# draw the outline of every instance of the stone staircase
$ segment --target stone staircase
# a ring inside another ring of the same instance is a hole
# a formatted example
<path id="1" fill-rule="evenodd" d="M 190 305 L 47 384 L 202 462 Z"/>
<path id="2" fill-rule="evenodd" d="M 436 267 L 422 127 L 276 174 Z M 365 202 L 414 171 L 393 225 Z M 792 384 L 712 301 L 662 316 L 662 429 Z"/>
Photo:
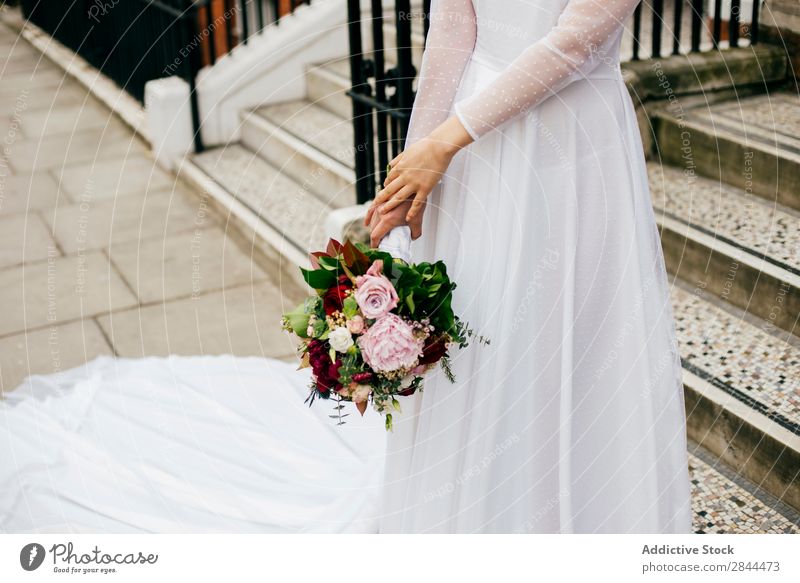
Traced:
<path id="1" fill-rule="evenodd" d="M 800 145 L 800 98 L 789 93 L 774 92 L 737 100 L 683 108 L 679 113 L 660 111 L 655 115 L 656 155 L 649 168 L 653 202 L 661 232 L 667 268 L 675 277 L 673 299 L 682 352 L 690 436 L 738 473 L 794 507 L 800 509 L 800 340 L 797 336 L 800 307 Z"/>
<path id="2" fill-rule="evenodd" d="M 327 240 L 325 222 L 332 210 L 355 205 L 353 157 L 353 130 L 350 118 L 352 106 L 345 92 L 349 87 L 349 63 L 344 60 L 309 67 L 306 72 L 307 99 L 262 106 L 242 114 L 240 122 L 240 142 L 204 151 L 183 166 L 184 175 L 208 189 L 222 191 L 219 198 L 229 201 L 228 210 L 233 221 L 241 223 L 242 214 L 249 217 L 247 226 L 252 232 L 254 223 L 260 223 L 260 235 L 291 268 L 288 273 L 297 272 L 296 265 L 307 265 L 307 252 L 322 248 Z"/>
<path id="3" fill-rule="evenodd" d="M 800 339 L 795 335 L 800 304 L 800 141 L 800 101 L 786 92 L 690 109 L 680 118 L 664 110 L 655 114 L 654 129 L 659 148 L 649 165 L 651 189 L 669 271 L 675 276 L 672 297 L 683 357 L 695 507 L 695 527 L 698 532 L 800 532 L 800 496 Z M 254 246 L 268 246 L 285 262 L 288 274 L 297 273 L 296 264 L 306 264 L 306 252 L 321 248 L 326 238 L 325 220 L 333 210 L 354 205 L 353 138 L 347 61 L 339 61 L 309 67 L 306 72 L 307 96 L 302 100 L 260 107 L 241 116 L 241 142 L 198 154 L 184 169 L 188 177 L 215 191 L 234 220 L 261 234 Z M 682 131 L 691 127 L 692 165 L 682 156 Z"/>

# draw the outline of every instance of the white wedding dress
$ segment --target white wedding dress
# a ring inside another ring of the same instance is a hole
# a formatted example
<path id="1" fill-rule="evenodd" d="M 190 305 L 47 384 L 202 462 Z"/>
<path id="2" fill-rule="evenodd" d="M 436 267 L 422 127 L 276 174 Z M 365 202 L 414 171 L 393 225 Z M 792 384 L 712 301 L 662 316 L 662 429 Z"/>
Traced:
<path id="1" fill-rule="evenodd" d="M 438 370 L 425 379 L 424 390 L 405 400 L 387 441 L 380 416 L 370 410 L 338 428 L 328 402 L 304 405 L 310 371 L 273 359 L 206 356 L 132 360 L 103 357 L 68 372 L 29 378 L 0 405 L 0 531 L 9 532 L 620 532 L 691 532 L 683 394 L 665 271 L 651 205 L 636 118 L 618 66 L 619 35 L 637 0 L 433 0 L 429 35 L 407 144 L 418 140 L 454 112 L 477 141 L 459 153 L 429 200 L 421 238 L 410 243 L 407 228 L 396 228 L 380 245 L 418 261 L 443 259 L 457 284 L 453 308 L 492 344 L 477 344 L 451 354 L 457 384 L 450 384 Z"/>

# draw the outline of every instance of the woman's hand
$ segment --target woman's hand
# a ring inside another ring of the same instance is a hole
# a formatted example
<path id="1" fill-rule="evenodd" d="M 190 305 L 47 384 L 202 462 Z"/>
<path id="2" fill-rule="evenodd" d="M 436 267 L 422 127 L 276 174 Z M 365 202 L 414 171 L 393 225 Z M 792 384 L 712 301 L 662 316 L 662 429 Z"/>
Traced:
<path id="1" fill-rule="evenodd" d="M 391 229 L 397 226 L 408 225 L 411 230 L 411 237 L 413 241 L 422 235 L 421 225 L 424 212 L 419 213 L 409 221 L 404 218 L 411 206 L 411 202 L 406 202 L 386 213 L 373 213 L 370 226 L 370 246 L 376 248 L 385 235 L 386 236 Z"/>
<path id="2" fill-rule="evenodd" d="M 373 218 L 375 214 L 399 213 L 396 210 L 403 205 L 405 222 L 400 224 L 409 224 L 414 220 L 420 218 L 425 207 L 427 198 L 446 170 L 455 154 L 473 140 L 456 116 L 452 116 L 428 136 L 412 145 L 390 162 L 391 169 L 384 183 L 384 188 L 378 193 L 365 217 L 365 225 L 373 226 Z M 392 214 L 392 220 L 396 222 L 397 216 Z"/>

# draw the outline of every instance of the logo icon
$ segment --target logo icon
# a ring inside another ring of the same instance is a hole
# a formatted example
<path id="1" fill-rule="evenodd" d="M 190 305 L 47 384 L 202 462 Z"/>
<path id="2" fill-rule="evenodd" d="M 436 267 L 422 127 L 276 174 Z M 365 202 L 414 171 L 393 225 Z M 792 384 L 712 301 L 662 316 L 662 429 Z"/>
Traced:
<path id="1" fill-rule="evenodd" d="M 20 553 L 20 563 L 23 569 L 27 571 L 33 571 L 40 567 L 44 560 L 46 553 L 44 547 L 37 543 L 29 543 L 23 547 Z"/>

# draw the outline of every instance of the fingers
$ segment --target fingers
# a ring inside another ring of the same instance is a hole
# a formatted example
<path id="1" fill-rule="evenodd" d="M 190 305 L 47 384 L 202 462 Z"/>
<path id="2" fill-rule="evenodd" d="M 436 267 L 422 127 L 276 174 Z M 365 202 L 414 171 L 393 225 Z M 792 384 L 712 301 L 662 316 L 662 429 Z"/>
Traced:
<path id="1" fill-rule="evenodd" d="M 420 220 L 416 220 L 409 223 L 409 226 L 411 230 L 411 236 L 412 240 L 416 240 L 421 236 L 422 232 L 422 226 Z"/>
<path id="2" fill-rule="evenodd" d="M 373 200 L 369 206 L 366 215 L 364 219 L 364 225 L 369 226 L 371 222 L 373 217 L 375 214 L 378 207 Z"/>
<path id="3" fill-rule="evenodd" d="M 399 175 L 399 170 L 397 166 L 400 162 L 403 156 L 402 152 L 388 163 L 389 171 L 385 180 L 384 181 L 383 185 L 386 186 L 391 182 L 396 179 Z"/>
<path id="4" fill-rule="evenodd" d="M 378 192 L 372 201 L 367 211 L 367 215 L 365 217 L 365 225 L 369 225 L 369 223 L 376 211 L 378 211 L 383 203 L 391 197 L 397 187 L 393 186 L 394 187 L 385 188 Z"/>
<path id="5" fill-rule="evenodd" d="M 414 198 L 410 208 L 406 215 L 405 220 L 408 222 L 410 222 L 421 216 L 421 212 L 422 212 L 426 203 L 427 193 L 422 192 L 418 192 Z"/>
<path id="6" fill-rule="evenodd" d="M 370 246 L 375 249 L 379 244 L 382 239 L 391 229 L 394 225 L 390 221 L 386 220 L 380 220 L 372 229 L 370 235 Z"/>
<path id="7" fill-rule="evenodd" d="M 383 183 L 384 187 L 387 186 L 399 176 L 400 172 L 397 166 L 393 166 L 388 173 L 386 178 Z"/>
<path id="8" fill-rule="evenodd" d="M 402 189 L 404 186 L 401 181 L 394 181 L 393 183 L 385 187 L 380 191 L 376 194 L 373 204 L 380 205 L 388 201 L 394 197 L 398 191 Z"/>
<path id="9" fill-rule="evenodd" d="M 415 191 L 413 186 L 409 185 L 405 185 L 398 191 L 386 202 L 381 206 L 380 213 L 383 215 L 390 212 L 395 208 L 403 204 L 408 199 L 414 195 Z"/>

